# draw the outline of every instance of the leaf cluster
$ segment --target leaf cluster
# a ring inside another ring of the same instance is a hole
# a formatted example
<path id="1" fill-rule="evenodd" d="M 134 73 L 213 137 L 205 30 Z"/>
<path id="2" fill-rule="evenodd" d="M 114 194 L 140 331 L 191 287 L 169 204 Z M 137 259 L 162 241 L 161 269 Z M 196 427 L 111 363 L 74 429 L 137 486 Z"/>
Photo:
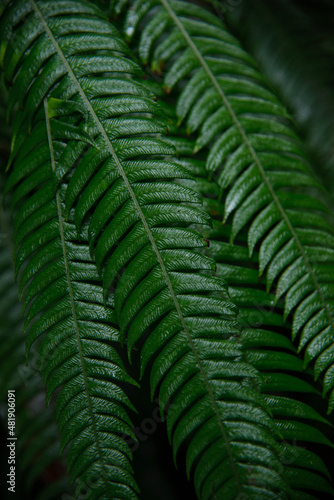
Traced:
<path id="1" fill-rule="evenodd" d="M 312 160 L 293 120 L 256 62 L 209 4 L 177 0 L 118 0 L 109 4 L 79 0 L 5 0 L 0 7 L 0 62 L 7 91 L 7 118 L 12 117 L 11 143 L 4 194 L 12 214 L 15 277 L 22 309 L 27 361 L 32 347 L 38 350 L 39 371 L 46 389 L 46 403 L 56 401 L 55 419 L 60 433 L 60 451 L 66 451 L 68 471 L 78 499 L 85 485 L 87 499 L 136 499 L 140 497 L 128 439 L 136 439 L 130 415 L 136 407 L 131 387 L 138 387 L 145 372 L 149 374 L 151 397 L 158 396 L 161 418 L 165 420 L 175 463 L 184 455 L 187 477 L 193 482 L 197 497 L 204 500 L 333 498 L 331 465 L 325 455 L 334 443 L 330 413 L 334 407 L 334 229 L 323 183 L 314 176 Z M 128 365 L 135 353 L 141 359 L 138 372 Z M 8 357 L 9 371 L 15 361 Z"/>

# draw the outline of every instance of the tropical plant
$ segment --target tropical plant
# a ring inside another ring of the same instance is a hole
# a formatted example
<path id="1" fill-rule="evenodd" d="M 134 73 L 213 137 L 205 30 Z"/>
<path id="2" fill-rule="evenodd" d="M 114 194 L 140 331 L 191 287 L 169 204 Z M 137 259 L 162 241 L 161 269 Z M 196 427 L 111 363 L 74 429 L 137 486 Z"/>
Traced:
<path id="1" fill-rule="evenodd" d="M 315 175 L 321 178 L 327 187 L 333 206 L 333 149 L 334 145 L 333 128 L 334 104 L 332 91 L 333 81 L 333 65 L 334 43 L 332 26 L 333 10 L 333 2 L 323 0 L 320 9 L 314 0 L 307 3 L 296 0 L 289 2 L 282 0 L 270 3 L 259 0 L 251 0 L 247 2 L 240 2 L 238 6 L 228 13 L 230 21 L 246 44 L 256 56 L 266 75 L 274 84 L 298 121 L 302 134 L 306 139 L 314 158 L 313 164 Z"/>
<path id="2" fill-rule="evenodd" d="M 212 5 L 176 0 L 120 0 L 106 4 L 81 0 L 3 0 L 0 9 L 0 63 L 8 92 L 7 116 L 13 116 L 8 176 L 3 194 L 10 202 L 13 219 L 15 273 L 22 302 L 27 358 L 32 345 L 38 346 L 40 372 L 46 387 L 46 402 L 56 398 L 56 417 L 72 483 L 77 482 L 76 498 L 82 498 L 82 484 L 87 499 L 137 499 L 139 494 L 128 438 L 136 439 L 130 421 L 132 388 L 148 371 L 152 397 L 157 394 L 176 462 L 182 457 L 199 499 L 309 499 L 333 497 L 331 464 L 326 459 L 326 450 L 334 444 L 329 414 L 334 406 L 334 283 L 334 232 L 331 213 L 325 203 L 326 189 L 315 179 L 307 152 L 293 121 L 255 62 L 222 22 Z M 127 358 L 140 353 L 140 374 L 130 367 Z"/>

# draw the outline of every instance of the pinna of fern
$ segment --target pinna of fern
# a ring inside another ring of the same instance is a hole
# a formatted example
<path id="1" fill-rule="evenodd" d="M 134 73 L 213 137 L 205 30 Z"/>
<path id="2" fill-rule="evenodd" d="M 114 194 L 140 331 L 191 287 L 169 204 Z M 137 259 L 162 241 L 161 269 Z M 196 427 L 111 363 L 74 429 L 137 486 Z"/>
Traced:
<path id="1" fill-rule="evenodd" d="M 86 422 L 88 392 L 97 384 L 93 408 L 98 413 L 103 399 L 114 412 L 118 430 L 125 415 L 114 401 L 116 387 L 104 387 L 99 377 L 125 377 L 113 350 L 105 347 L 117 334 L 107 323 L 118 323 L 130 351 L 135 343 L 141 347 L 143 368 L 150 364 L 152 393 L 158 388 L 162 411 L 171 402 L 167 423 L 175 454 L 183 443 L 187 443 L 187 466 L 200 497 L 234 498 L 241 493 L 253 498 L 286 498 L 287 485 L 278 472 L 280 465 L 276 451 L 275 430 L 254 383 L 259 374 L 243 359 L 234 307 L 226 294 L 224 281 L 211 275 L 214 261 L 195 250 L 206 245 L 201 235 L 187 226 L 209 224 L 210 218 L 199 206 L 201 198 L 194 190 L 175 182 L 176 178 L 188 178 L 190 173 L 175 160 L 175 149 L 156 135 L 166 128 L 165 120 L 151 95 L 136 79 L 140 72 L 113 28 L 86 2 L 37 2 L 10 2 L 1 20 L 5 28 L 1 46 L 5 77 L 11 83 L 10 104 L 19 103 L 21 110 L 15 117 L 11 160 L 13 164 L 6 190 L 13 190 L 16 238 L 16 268 L 25 302 L 28 345 L 48 328 L 41 346 L 42 370 L 49 394 L 63 383 L 57 402 L 63 445 L 71 441 L 69 458 L 72 475 L 80 475 L 91 467 L 96 470 L 98 457 L 81 451 L 91 449 L 81 433 Z M 103 448 L 106 481 L 95 492 L 94 498 L 108 498 L 108 491 L 120 498 L 134 498 L 135 488 L 128 471 L 124 448 L 110 455 L 110 448 L 116 441 L 111 420 L 96 415 L 94 439 L 107 434 L 113 443 Z M 110 309 L 104 310 L 96 272 L 90 257 L 95 259 L 104 281 L 104 299 L 109 299 L 111 286 L 115 286 L 115 317 Z M 72 408 L 77 400 L 83 405 L 84 419 Z M 249 481 L 247 466 L 251 461 L 256 484 Z M 104 40 L 94 34 L 98 24 Z M 73 335 L 62 328 L 69 323 Z"/>
<path id="2" fill-rule="evenodd" d="M 217 17 L 208 11 L 190 2 L 164 0 L 136 1 L 130 3 L 124 24 L 124 33 L 129 38 L 138 36 L 138 53 L 144 65 L 149 63 L 154 72 L 164 71 L 163 82 L 166 91 L 178 94 L 177 114 L 179 123 L 185 123 L 188 131 L 198 134 L 194 153 L 209 145 L 210 149 L 206 163 L 207 170 L 217 181 L 224 195 L 225 205 L 224 220 L 232 220 L 231 242 L 243 228 L 248 227 L 248 248 L 251 256 L 255 248 L 259 248 L 259 274 L 266 274 L 268 290 L 274 288 L 276 301 L 285 297 L 285 318 L 291 318 L 293 324 L 292 339 L 299 339 L 299 350 L 303 352 L 306 365 L 312 361 L 316 378 L 322 377 L 324 393 L 329 395 L 329 412 L 334 406 L 334 371 L 333 356 L 334 322 L 333 318 L 334 238 L 333 226 L 328 218 L 329 211 L 322 201 L 323 187 L 314 179 L 304 148 L 284 107 L 268 87 L 255 62 Z M 120 11 L 125 2 L 118 2 L 115 9 Z"/>

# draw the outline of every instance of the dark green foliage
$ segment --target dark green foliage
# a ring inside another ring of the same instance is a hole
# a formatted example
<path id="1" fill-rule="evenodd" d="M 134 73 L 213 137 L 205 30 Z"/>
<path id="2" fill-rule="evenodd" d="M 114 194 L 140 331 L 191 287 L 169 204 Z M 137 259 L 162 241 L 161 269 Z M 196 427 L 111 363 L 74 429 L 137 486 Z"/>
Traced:
<path id="1" fill-rule="evenodd" d="M 37 352 L 30 358 L 28 367 L 25 362 L 24 339 L 22 335 L 23 324 L 21 316 L 21 305 L 18 300 L 18 288 L 14 280 L 13 263 L 12 259 L 13 245 L 12 225 L 8 212 L 3 209 L 1 195 L 0 222 L 0 339 L 1 343 L 0 360 L 0 404 L 7 412 L 8 390 L 15 391 L 15 413 L 16 419 L 14 432 L 17 439 L 16 445 L 16 489 L 14 495 L 19 496 L 30 495 L 39 500 L 59 499 L 61 495 L 70 491 L 69 480 L 66 474 L 66 465 L 59 458 L 59 434 L 55 422 L 55 409 L 52 403 L 49 408 L 45 409 L 45 393 L 39 376 L 37 362 Z M 1 123 L 0 138 L 0 166 L 4 170 L 10 151 L 10 129 L 6 123 L 5 118 L 6 93 L 1 81 L 0 108 Z M 46 477 L 53 476 L 52 484 L 47 484 Z M 4 426 L 7 427 L 7 417 L 2 414 Z M 1 189 L 3 189 L 3 176 L 1 176 Z M 3 493 L 8 484 L 3 484 Z M 44 460 L 39 460 L 42 454 Z"/>
<path id="2" fill-rule="evenodd" d="M 313 178 L 308 160 L 288 114 L 275 96 L 268 88 L 255 63 L 219 20 L 206 11 L 186 2 L 150 1 L 137 0 L 127 14 L 124 30 L 125 34 L 132 35 L 144 24 L 140 34 L 138 52 L 144 64 L 149 61 L 153 71 L 165 66 L 164 89 L 169 92 L 183 83 L 177 106 L 178 123 L 185 122 L 188 132 L 198 132 L 198 137 L 194 149 L 195 153 L 210 144 L 206 165 L 208 173 L 214 177 L 224 194 L 224 220 L 232 220 L 231 242 L 244 227 L 248 226 L 248 245 L 251 256 L 255 248 L 259 248 L 259 274 L 266 273 L 268 290 L 274 287 L 276 301 L 285 296 L 285 317 L 291 317 L 293 322 L 292 339 L 299 337 L 299 350 L 303 350 L 306 362 L 315 361 L 315 377 L 323 376 L 325 394 L 329 393 L 329 411 L 334 407 L 332 346 L 334 331 L 333 308 L 334 237 L 333 228 L 327 219 L 328 209 L 322 202 L 321 185 Z"/>
<path id="3" fill-rule="evenodd" d="M 320 400 L 319 384 L 312 379 L 319 376 L 333 408 L 333 359 L 334 233 L 322 195 L 323 187 L 313 178 L 305 149 L 284 107 L 269 88 L 258 67 L 212 11 L 191 2 L 160 0 L 119 1 L 110 3 L 79 0 L 15 0 L 3 2 L 0 12 L 0 61 L 8 93 L 7 116 L 13 114 L 11 148 L 5 194 L 11 193 L 14 233 L 15 272 L 23 305 L 27 357 L 32 345 L 38 345 L 40 371 L 46 386 L 46 401 L 57 395 L 56 416 L 61 435 L 61 450 L 68 449 L 68 467 L 72 482 L 77 481 L 77 499 L 84 484 L 89 499 L 136 499 L 139 493 L 132 471 L 128 437 L 135 437 L 128 413 L 133 407 L 127 394 L 134 382 L 124 355 L 139 351 L 141 373 L 150 372 L 151 395 L 158 395 L 161 415 L 167 414 L 166 423 L 175 461 L 185 454 L 187 474 L 193 480 L 198 497 L 204 500 L 314 499 L 318 495 L 332 495 L 330 476 L 321 451 L 331 445 L 330 424 L 313 402 Z M 143 63 L 156 73 L 163 73 L 163 85 L 147 79 L 128 46 L 98 5 L 110 14 L 125 12 L 125 38 L 135 38 L 134 48 Z M 175 96 L 178 133 L 174 123 L 173 100 L 158 99 L 163 90 Z M 260 308 L 262 316 L 256 325 L 252 319 Z"/>
<path id="4" fill-rule="evenodd" d="M 55 421 L 55 409 L 53 404 L 46 410 L 44 401 L 45 395 L 38 372 L 34 366 L 27 367 L 25 363 L 24 342 L 22 331 L 21 306 L 18 301 L 18 289 L 13 277 L 12 248 L 12 238 L 9 214 L 1 210 L 0 215 L 0 339 L 1 343 L 0 362 L 0 402 L 7 408 L 8 390 L 15 391 L 15 413 L 16 417 L 15 434 L 17 438 L 16 447 L 16 495 L 23 497 L 23 490 L 27 496 L 31 493 L 38 482 L 43 483 L 43 476 L 55 473 L 53 485 L 48 486 L 44 483 L 45 488 L 40 492 L 40 496 L 35 496 L 36 500 L 45 500 L 58 499 L 63 494 L 69 491 L 69 482 L 66 473 L 65 465 L 59 460 L 59 436 Z M 7 416 L 3 424 L 7 427 Z M 44 460 L 39 460 L 42 454 Z"/>
<path id="5" fill-rule="evenodd" d="M 20 273 L 20 292 L 23 296 L 27 351 L 39 336 L 44 335 L 39 349 L 40 369 L 47 388 L 46 398 L 48 402 L 53 392 L 57 390 L 57 418 L 61 435 L 61 450 L 68 446 L 68 465 L 73 481 L 80 477 L 80 484 L 93 485 L 92 498 L 131 498 L 136 498 L 136 485 L 131 476 L 132 470 L 129 461 L 131 454 L 125 442 L 119 437 L 119 433 L 132 435 L 131 424 L 125 408 L 132 407 L 119 383 L 132 381 L 125 371 L 121 358 L 113 345 L 119 341 L 118 330 L 114 327 L 115 319 L 112 304 L 104 307 L 102 289 L 95 266 L 90 259 L 87 241 L 84 232 L 80 235 L 80 241 L 72 223 L 63 219 L 62 191 L 55 192 L 50 160 L 44 167 L 48 172 L 34 186 L 37 194 L 21 204 L 13 204 L 13 209 L 17 210 L 15 233 L 16 263 L 16 274 Z M 17 166 L 24 164 L 17 161 Z"/>
<path id="6" fill-rule="evenodd" d="M 333 174 L 333 152 L 334 144 L 333 129 L 334 103 L 332 90 L 334 70 L 333 60 L 334 50 L 334 42 L 332 21 L 334 14 L 333 2 L 325 0 L 304 2 L 299 0 L 288 1 L 263 2 L 259 0 L 252 0 L 239 3 L 238 7 L 229 12 L 228 19 L 260 63 L 266 75 L 279 90 L 280 94 L 295 116 L 316 159 L 313 164 L 315 174 L 325 182 L 333 206 L 334 179 Z"/>
<path id="7" fill-rule="evenodd" d="M 229 294 L 240 311 L 238 319 L 243 326 L 242 334 L 243 344 L 248 353 L 248 361 L 259 370 L 261 377 L 261 390 L 265 395 L 265 400 L 281 435 L 282 442 L 279 448 L 280 457 L 287 480 L 292 489 L 291 498 L 301 498 L 300 486 L 304 485 L 307 489 L 331 494 L 332 488 L 326 479 L 330 479 L 330 475 L 324 463 L 312 450 L 312 443 L 320 443 L 332 446 L 331 442 L 319 429 L 319 424 L 327 423 L 324 427 L 328 432 L 330 423 L 309 405 L 305 400 L 305 394 L 311 394 L 321 401 L 319 389 L 311 382 L 312 369 L 303 370 L 303 363 L 290 339 L 291 325 L 284 323 L 282 305 L 274 306 L 274 296 L 265 290 L 265 281 L 259 282 L 256 268 L 258 256 L 255 252 L 251 260 L 246 249 L 247 238 L 245 231 L 241 231 L 233 245 L 229 244 L 231 227 L 223 225 L 221 218 L 224 208 L 219 199 L 219 185 L 208 180 L 204 162 L 189 156 L 186 161 L 187 166 L 196 178 L 197 188 L 203 195 L 204 206 L 214 219 L 213 228 L 206 231 L 205 235 L 210 241 L 209 247 L 204 252 L 214 258 L 217 263 L 217 275 L 224 277 L 229 284 Z M 180 131 L 175 131 L 178 135 L 167 139 L 176 143 L 180 155 L 184 158 L 189 154 L 189 139 L 180 137 Z M 307 449 L 300 445 L 301 441 L 307 445 Z"/>
<path id="8" fill-rule="evenodd" d="M 104 41 L 86 33 L 82 18 L 74 16 L 68 24 L 58 21 L 74 6 L 91 17 L 95 12 L 84 2 L 32 4 L 19 14 L 27 16 L 14 42 L 15 47 L 32 47 L 18 60 L 9 45 L 3 45 L 5 79 L 13 79 L 9 102 L 17 99 L 24 110 L 15 117 L 12 152 L 14 168 L 7 182 L 7 190 L 16 188 L 12 203 L 16 216 L 16 273 L 21 272 L 20 287 L 24 291 L 28 348 L 39 335 L 46 332 L 40 351 L 42 370 L 48 397 L 62 385 L 57 401 L 63 448 L 70 442 L 69 464 L 73 477 L 100 471 L 99 488 L 94 490 L 94 498 L 105 497 L 111 480 L 135 487 L 129 475 L 124 446 L 118 454 L 111 450 L 115 438 L 111 432 L 108 445 L 100 453 L 99 435 L 115 429 L 108 415 L 100 416 L 102 401 L 107 399 L 119 431 L 130 433 L 125 413 L 114 402 L 114 386 L 105 387 L 100 378 L 112 373 L 116 379 L 127 381 L 115 352 L 105 344 L 118 334 L 105 323 L 114 323 L 112 312 L 103 310 L 102 296 L 94 282 L 98 280 L 83 243 L 82 224 L 86 221 L 91 252 L 104 276 L 105 299 L 116 277 L 115 305 L 117 321 L 130 349 L 138 340 L 146 338 L 142 351 L 143 369 L 154 356 L 152 370 L 152 393 L 158 386 L 161 412 L 170 401 L 167 423 L 176 454 L 182 443 L 191 439 L 187 457 L 188 473 L 193 472 L 197 492 L 205 499 L 214 493 L 231 499 L 244 490 L 255 496 L 260 492 L 248 482 L 245 460 L 257 464 L 262 477 L 261 493 L 273 499 L 285 487 L 276 470 L 280 464 L 274 454 L 275 441 L 269 432 L 270 420 L 253 385 L 257 372 L 242 359 L 234 308 L 225 292 L 225 282 L 209 275 L 193 273 L 214 269 L 214 261 L 193 250 L 206 244 L 197 232 L 186 228 L 192 224 L 209 224 L 209 216 L 197 207 L 200 199 L 196 192 L 171 180 L 188 177 L 189 173 L 173 160 L 174 148 L 154 136 L 166 127 L 158 107 L 146 89 L 128 76 L 136 77 L 141 71 L 127 56 L 127 49 L 109 25 L 101 19 L 99 32 L 109 32 Z M 82 120 L 77 133 L 69 126 L 61 128 L 65 115 Z M 17 7 L 2 18 L 5 26 L 19 23 Z M 74 228 L 63 219 L 73 217 L 82 240 L 78 249 Z M 133 494 L 115 486 L 116 497 L 132 498 Z M 57 185 L 52 178 L 52 169 L 58 182 L 66 182 L 66 188 L 55 191 Z M 81 433 L 89 421 L 93 436 L 84 437 Z M 113 474 L 114 462 L 123 470 L 122 477 Z M 81 453 L 88 445 L 96 447 L 93 455 Z M 245 448 L 241 445 L 245 438 L 252 445 Z M 31 130 L 29 141 L 24 142 L 27 130 Z M 118 398 L 125 404 L 124 395 Z"/>
<path id="9" fill-rule="evenodd" d="M 12 198 L 12 209 L 15 213 L 14 237 L 16 274 L 19 280 L 25 318 L 24 330 L 27 334 L 26 345 L 28 353 L 32 344 L 43 334 L 43 339 L 39 348 L 40 370 L 47 388 L 46 398 L 48 402 L 53 392 L 57 390 L 57 419 L 61 435 L 61 450 L 68 446 L 68 465 L 72 480 L 79 479 L 79 489 L 84 485 L 91 489 L 91 498 L 137 498 L 137 486 L 132 477 L 131 454 L 127 445 L 119 434 L 133 435 L 127 409 L 132 406 L 120 385 L 132 382 L 114 345 L 119 341 L 118 331 L 115 327 L 115 314 L 111 303 L 104 306 L 101 282 L 95 266 L 91 260 L 85 230 L 78 235 L 69 215 L 65 221 L 63 199 L 65 186 L 57 188 L 53 170 L 66 144 L 53 139 L 53 128 L 49 116 L 56 112 L 46 101 L 39 101 L 41 106 L 38 114 L 27 119 L 24 113 L 16 113 L 13 129 L 16 141 L 12 143 L 12 159 L 16 162 L 7 183 L 7 191 L 20 182 Z M 29 21 L 21 28 L 28 36 L 32 36 L 32 25 L 36 25 L 36 15 L 31 13 Z M 95 10 L 89 6 L 82 6 L 82 13 L 92 14 Z M 68 1 L 63 13 L 71 12 L 72 5 Z M 64 128 L 66 133 L 73 134 L 72 128 Z M 4 24 L 8 26 L 8 18 L 4 17 Z M 8 100 L 12 102 L 12 92 Z M 29 128 L 29 138 L 25 137 Z M 55 138 L 58 133 L 55 125 Z"/>

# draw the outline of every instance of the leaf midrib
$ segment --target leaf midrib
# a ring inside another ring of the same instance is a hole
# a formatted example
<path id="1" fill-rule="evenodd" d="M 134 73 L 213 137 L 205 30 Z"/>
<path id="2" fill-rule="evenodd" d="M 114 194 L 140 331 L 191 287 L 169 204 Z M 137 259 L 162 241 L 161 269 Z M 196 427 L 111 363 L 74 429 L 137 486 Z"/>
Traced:
<path id="1" fill-rule="evenodd" d="M 274 201 L 277 207 L 289 229 L 299 249 L 316 289 L 319 295 L 333 332 L 334 332 L 334 321 L 331 315 L 318 281 L 305 251 L 294 229 L 269 180 L 266 175 L 265 170 L 256 152 L 250 142 L 245 131 L 228 99 L 198 48 L 169 4 L 167 0 L 159 0 L 163 5 L 177 26 L 180 30 L 186 41 L 195 54 L 204 70 L 205 70 L 220 96 L 240 134 L 244 142 L 248 148 L 253 158 Z"/>
<path id="2" fill-rule="evenodd" d="M 191 336 L 183 315 L 181 309 L 165 266 L 148 224 L 124 170 L 116 153 L 100 121 L 69 64 L 64 55 L 58 43 L 42 15 L 34 0 L 29 0 L 33 8 L 40 20 L 44 28 L 55 48 L 69 75 L 76 87 L 104 140 L 117 166 L 131 197 L 142 222 L 160 266 L 179 318 L 186 335 L 189 345 L 194 355 L 197 364 L 201 373 L 217 419 L 219 428 L 224 439 L 238 488 L 241 493 L 241 483 L 227 434 L 222 423 L 218 407 L 215 400 L 213 392 L 210 386 L 208 377 L 205 370 Z"/>

